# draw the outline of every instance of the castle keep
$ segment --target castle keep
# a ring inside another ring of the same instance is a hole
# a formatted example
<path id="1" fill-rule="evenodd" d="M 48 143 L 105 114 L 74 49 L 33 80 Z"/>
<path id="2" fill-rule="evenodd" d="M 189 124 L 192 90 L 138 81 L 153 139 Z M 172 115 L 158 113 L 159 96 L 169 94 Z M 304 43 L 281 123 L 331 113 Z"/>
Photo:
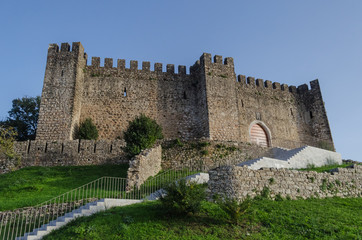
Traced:
<path id="1" fill-rule="evenodd" d="M 130 121 L 142 113 L 156 120 L 163 128 L 164 137 L 169 139 L 180 138 L 187 140 L 203 138 L 220 141 L 250 142 L 263 146 L 276 146 L 288 148 L 304 145 L 318 146 L 322 143 L 334 146 L 318 80 L 310 81 L 310 88 L 305 84 L 297 87 L 241 75 L 235 76 L 233 58 L 223 58 L 217 55 L 213 57 L 205 52 L 190 69 L 188 74 L 185 66 L 178 66 L 176 74 L 174 65 L 168 63 L 164 72 L 161 63 L 155 63 L 152 71 L 149 62 L 143 62 L 140 68 L 137 61 L 130 61 L 130 68 L 125 68 L 125 60 L 118 59 L 115 68 L 113 59 L 106 58 L 102 67 L 99 57 L 92 57 L 91 65 L 87 65 L 87 56 L 81 43 L 76 42 L 71 45 L 62 42 L 60 49 L 56 43 L 49 45 L 36 140 L 73 140 L 74 131 L 82 121 L 90 117 L 97 126 L 100 139 L 114 139 L 121 138 Z"/>

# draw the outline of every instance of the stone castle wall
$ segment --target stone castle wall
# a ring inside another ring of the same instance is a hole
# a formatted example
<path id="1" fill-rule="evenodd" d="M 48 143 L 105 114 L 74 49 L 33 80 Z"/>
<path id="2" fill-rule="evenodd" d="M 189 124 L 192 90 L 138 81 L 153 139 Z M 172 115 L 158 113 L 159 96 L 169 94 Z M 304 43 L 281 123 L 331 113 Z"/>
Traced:
<path id="1" fill-rule="evenodd" d="M 137 61 L 130 61 L 130 68 L 126 68 L 125 60 L 119 58 L 115 64 L 113 59 L 106 58 L 102 67 L 100 58 L 94 56 L 90 66 L 86 62 L 87 57 L 81 43 L 74 43 L 71 52 L 69 44 L 62 44 L 61 49 L 55 44 L 50 45 L 48 57 L 38 124 L 37 140 L 71 140 L 78 125 L 88 117 L 92 118 L 98 128 L 101 139 L 111 139 L 122 138 L 129 122 L 142 113 L 156 120 L 163 128 L 164 136 L 168 139 L 179 138 L 189 140 L 203 138 L 222 141 L 250 142 L 250 129 L 252 124 L 258 123 L 267 132 L 269 139 L 269 146 L 276 146 L 290 148 L 306 145 L 318 146 L 320 142 L 328 142 L 333 148 L 333 142 L 318 82 L 317 80 L 311 82 L 311 89 L 306 85 L 296 87 L 269 81 L 262 80 L 235 74 L 233 59 L 215 55 L 213 61 L 210 54 L 203 54 L 187 74 L 185 66 L 178 66 L 176 73 L 174 64 L 167 64 L 164 72 L 161 63 L 155 63 L 152 71 L 150 62 L 143 62 L 139 68 Z"/>
<path id="2" fill-rule="evenodd" d="M 118 137 L 123 137 L 123 132 L 127 129 L 129 120 L 131 121 L 142 113 L 156 120 L 163 128 L 164 135 L 168 138 L 175 138 L 179 137 L 188 139 L 200 136 L 200 119 L 198 110 L 200 89 L 193 85 L 197 85 L 195 77 L 188 74 L 183 66 L 179 66 L 179 73 L 174 73 L 174 65 L 167 65 L 167 72 L 162 72 L 162 64 L 155 64 L 155 71 L 150 71 L 150 62 L 143 62 L 142 66 L 142 70 L 139 70 L 137 61 L 131 61 L 131 69 L 124 68 L 124 61 L 119 61 L 117 68 L 112 67 L 112 59 L 106 59 L 106 63 L 110 64 L 103 67 L 99 67 L 99 58 L 92 58 L 92 65 L 85 68 L 85 75 L 82 96 L 81 122 L 90 116 L 99 129 L 101 139 L 114 139 Z"/>
<path id="3" fill-rule="evenodd" d="M 101 140 L 97 141 L 89 140 L 44 141 L 40 140 L 36 140 L 32 141 L 15 142 L 14 149 L 21 157 L 21 167 L 34 166 L 55 166 L 78 165 L 93 165 L 108 164 L 128 163 L 129 159 L 123 149 L 126 143 L 122 140 Z"/>
<path id="4" fill-rule="evenodd" d="M 55 141 L 33 140 L 34 141 L 15 142 L 14 149 L 21 158 L 19 162 L 7 160 L 4 156 L 0 156 L 0 174 L 2 174 L 19 168 L 33 166 L 58 166 L 81 165 L 91 165 L 112 164 L 129 163 L 130 159 L 124 151 L 125 144 L 124 140 L 100 140 L 96 141 L 90 140 L 59 140 Z M 226 142 L 212 141 L 208 142 L 198 141 L 181 142 L 181 146 L 173 143 L 176 141 L 169 141 L 165 140 L 158 143 L 162 145 L 162 161 L 161 165 L 163 169 L 182 169 L 189 166 L 191 169 L 207 171 L 220 166 L 229 165 L 234 165 L 252 159 L 264 156 L 273 156 L 271 148 L 266 148 L 260 147 L 254 144 L 239 142 Z M 206 142 L 208 145 L 201 145 Z"/>
<path id="5" fill-rule="evenodd" d="M 276 169 L 270 168 L 258 170 L 253 170 L 246 167 L 226 166 L 209 171 L 209 180 L 208 185 L 210 196 L 211 197 L 215 194 L 241 200 L 248 196 L 254 197 L 262 192 L 264 188 L 269 188 L 272 199 L 279 194 L 284 198 L 288 196 L 294 199 L 299 197 L 303 198 L 316 197 L 331 197 L 335 196 L 342 197 L 358 197 L 362 195 L 362 165 L 353 165 L 353 168 L 336 168 L 333 172 L 319 173 L 312 171 L 301 171 L 285 169 Z"/>
<path id="6" fill-rule="evenodd" d="M 161 144 L 157 146 L 149 149 L 144 149 L 141 153 L 135 156 L 130 160 L 129 164 L 129 168 L 127 174 L 127 190 L 131 190 L 135 187 L 139 188 L 149 177 L 154 176 L 161 170 L 162 150 Z"/>

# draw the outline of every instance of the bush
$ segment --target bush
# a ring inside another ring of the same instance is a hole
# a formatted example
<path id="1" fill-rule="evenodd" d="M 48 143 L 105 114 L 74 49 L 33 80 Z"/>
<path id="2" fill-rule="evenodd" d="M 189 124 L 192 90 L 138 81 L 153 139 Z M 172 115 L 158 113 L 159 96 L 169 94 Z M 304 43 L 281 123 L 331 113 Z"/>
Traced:
<path id="1" fill-rule="evenodd" d="M 131 156 L 138 155 L 143 149 L 149 148 L 153 146 L 157 139 L 161 139 L 163 138 L 161 125 L 160 127 L 155 121 L 146 116 L 142 114 L 131 122 L 129 122 L 129 127 L 124 133 L 124 138 L 126 142 L 126 146 L 125 151 Z"/>
<path id="2" fill-rule="evenodd" d="M 0 159 L 4 157 L 6 159 L 11 161 L 13 166 L 18 167 L 19 164 L 20 166 L 20 156 L 15 152 L 14 147 L 14 142 L 17 135 L 16 131 L 11 127 L 0 127 Z"/>
<path id="3" fill-rule="evenodd" d="M 221 209 L 228 215 L 232 223 L 237 224 L 239 223 L 239 221 L 244 214 L 245 216 L 248 212 L 252 203 L 252 201 L 250 197 L 248 197 L 242 201 L 238 201 L 235 199 L 225 198 L 221 200 L 220 198 L 216 198 L 216 202 Z"/>
<path id="4" fill-rule="evenodd" d="M 191 213 L 193 214 L 198 213 L 201 209 L 201 203 L 206 197 L 205 188 L 206 190 L 206 185 L 198 184 L 194 182 L 188 182 L 184 179 L 172 183 L 163 189 L 168 193 L 164 196 L 161 196 L 160 200 L 163 206 L 171 212 L 178 214 L 187 214 Z"/>
<path id="5" fill-rule="evenodd" d="M 93 123 L 91 118 L 87 118 L 84 122 L 81 123 L 78 130 L 76 131 L 75 138 L 78 139 L 96 140 L 98 137 L 98 131 L 94 123 Z"/>

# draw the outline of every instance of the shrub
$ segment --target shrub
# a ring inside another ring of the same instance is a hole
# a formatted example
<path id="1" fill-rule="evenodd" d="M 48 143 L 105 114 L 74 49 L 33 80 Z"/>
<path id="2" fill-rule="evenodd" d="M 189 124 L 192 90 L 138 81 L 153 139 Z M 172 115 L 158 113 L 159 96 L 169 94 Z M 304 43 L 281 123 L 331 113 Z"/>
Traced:
<path id="1" fill-rule="evenodd" d="M 172 183 L 166 187 L 165 186 L 166 195 L 161 196 L 160 200 L 163 206 L 171 212 L 178 214 L 187 214 L 191 213 L 195 214 L 201 210 L 201 203 L 206 197 L 205 188 L 206 190 L 206 185 L 197 184 L 196 182 L 189 182 L 184 179 Z"/>
<path id="2" fill-rule="evenodd" d="M 143 114 L 138 117 L 129 123 L 129 127 L 124 133 L 124 138 L 126 142 L 126 146 L 125 151 L 131 156 L 138 155 L 143 149 L 149 148 L 153 146 L 157 139 L 161 139 L 163 138 L 161 126 L 157 124 L 155 120 L 153 120 Z"/>
<path id="3" fill-rule="evenodd" d="M 254 198 L 258 200 L 266 199 L 270 199 L 270 194 L 271 192 L 269 187 L 264 186 L 264 187 L 260 193 L 260 195 L 258 195 Z"/>
<path id="4" fill-rule="evenodd" d="M 21 164 L 20 163 L 20 156 L 17 155 L 14 149 L 14 142 L 17 134 L 13 128 L 11 127 L 0 127 L 0 158 L 4 155 L 6 159 L 11 160 L 16 167 Z"/>
<path id="5" fill-rule="evenodd" d="M 174 138 L 173 145 L 181 147 L 183 147 L 184 144 L 183 144 L 179 138 L 176 138 L 175 140 Z"/>
<path id="6" fill-rule="evenodd" d="M 208 150 L 201 150 L 201 152 L 200 152 L 202 156 L 205 156 L 209 154 Z"/>
<path id="7" fill-rule="evenodd" d="M 247 215 L 246 214 L 249 210 L 252 203 L 252 201 L 250 197 L 248 197 L 242 201 L 238 201 L 235 199 L 226 198 L 222 199 L 218 198 L 217 197 L 216 202 L 221 209 L 228 215 L 232 223 L 237 224 L 239 223 L 239 221 L 243 215 Z"/>
<path id="8" fill-rule="evenodd" d="M 91 118 L 87 118 L 84 122 L 81 123 L 78 130 L 76 131 L 75 138 L 78 139 L 96 140 L 98 137 L 98 131 L 94 123 L 93 123 Z"/>
<path id="9" fill-rule="evenodd" d="M 284 199 L 281 195 L 280 193 L 276 195 L 274 199 L 276 201 L 283 201 Z"/>

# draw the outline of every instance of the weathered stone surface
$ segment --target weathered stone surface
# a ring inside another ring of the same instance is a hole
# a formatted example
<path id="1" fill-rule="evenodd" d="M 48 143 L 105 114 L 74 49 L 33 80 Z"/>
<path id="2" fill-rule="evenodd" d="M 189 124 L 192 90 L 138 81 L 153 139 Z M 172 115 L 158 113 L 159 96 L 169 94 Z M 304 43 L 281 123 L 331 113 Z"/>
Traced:
<path id="1" fill-rule="evenodd" d="M 135 187 L 139 188 L 149 177 L 154 176 L 161 170 L 162 149 L 161 144 L 153 148 L 144 150 L 139 154 L 132 158 L 129 163 L 129 168 L 127 174 L 127 190 L 131 190 Z"/>
<path id="2" fill-rule="evenodd" d="M 285 169 L 275 169 L 269 168 L 258 170 L 253 170 L 246 167 L 230 166 L 225 166 L 215 169 L 209 171 L 209 180 L 208 185 L 210 198 L 215 194 L 217 194 L 240 200 L 244 199 L 247 195 L 254 197 L 262 191 L 266 187 L 270 189 L 272 199 L 279 194 L 283 197 L 289 196 L 293 199 L 299 198 L 320 197 L 322 198 L 334 196 L 345 197 L 358 197 L 362 195 L 362 165 L 355 165 L 350 168 L 339 168 L 327 173 L 319 173 L 312 171 L 300 171 Z"/>
<path id="3" fill-rule="evenodd" d="M 131 61 L 130 68 L 125 68 L 125 60 L 117 60 L 117 67 L 113 67 L 113 60 L 106 57 L 104 66 L 100 66 L 100 58 L 93 56 L 91 65 L 87 65 L 87 58 L 81 43 L 74 43 L 71 51 L 69 44 L 60 51 L 58 45 L 52 43 L 49 48 L 41 102 L 37 135 L 37 140 L 71 140 L 78 125 L 87 118 L 92 118 L 98 129 L 100 138 L 112 140 L 123 136 L 129 122 L 142 113 L 156 120 L 163 128 L 164 136 L 168 139 L 181 138 L 186 140 L 205 138 L 210 140 L 244 142 L 250 142 L 250 128 L 252 124 L 259 124 L 268 133 L 268 145 L 293 148 L 305 145 L 318 146 L 325 141 L 333 147 L 331 134 L 318 82 L 317 80 L 311 82 L 311 89 L 306 85 L 296 87 L 267 80 L 257 79 L 240 75 L 237 82 L 232 58 L 226 58 L 215 56 L 213 62 L 211 54 L 204 53 L 187 74 L 184 66 L 178 66 L 179 72 L 175 74 L 175 65 L 167 64 L 165 73 L 160 63 L 156 63 L 153 72 L 150 68 L 150 62 L 143 62 L 141 71 L 137 61 Z"/>
<path id="4" fill-rule="evenodd" d="M 270 148 L 265 148 L 254 144 L 239 142 L 211 141 L 195 141 L 183 142 L 179 145 L 175 144 L 174 141 L 164 141 L 162 145 L 163 146 L 162 155 L 162 169 L 181 169 L 188 167 L 192 170 L 198 170 L 207 171 L 214 168 L 226 165 L 235 165 L 251 159 L 257 158 L 263 156 L 270 156 L 273 154 Z M 203 143 L 207 146 L 202 146 Z"/>
<path id="5" fill-rule="evenodd" d="M 109 164 L 129 163 L 129 159 L 123 149 L 125 146 L 125 140 L 105 140 L 93 141 L 89 140 L 43 141 L 36 141 L 15 142 L 15 150 L 21 158 L 19 167 L 16 162 L 6 160 L 5 158 L 0 156 L 0 174 L 8 172 L 12 169 L 30 166 L 57 166 L 78 165 Z M 181 146 L 173 145 L 174 141 L 163 140 L 158 143 L 165 147 L 162 149 L 162 168 L 167 169 L 182 169 L 189 166 L 191 169 L 207 171 L 213 168 L 225 165 L 234 165 L 258 157 L 272 155 L 271 148 L 264 148 L 254 144 L 238 142 L 206 141 L 199 141 L 183 142 Z M 198 147 L 202 143 L 208 143 L 205 147 Z"/>
<path id="6" fill-rule="evenodd" d="M 21 158 L 20 165 L 15 167 L 15 163 L 10 161 L 5 158 L 0 156 L 0 174 L 19 167 L 36 166 L 56 166 L 79 165 L 91 165 L 128 163 L 129 160 L 124 152 L 122 148 L 126 143 L 122 140 L 102 140 L 98 141 L 86 140 L 71 140 L 43 141 L 33 140 L 35 141 L 16 142 L 14 145 L 14 149 Z"/>

